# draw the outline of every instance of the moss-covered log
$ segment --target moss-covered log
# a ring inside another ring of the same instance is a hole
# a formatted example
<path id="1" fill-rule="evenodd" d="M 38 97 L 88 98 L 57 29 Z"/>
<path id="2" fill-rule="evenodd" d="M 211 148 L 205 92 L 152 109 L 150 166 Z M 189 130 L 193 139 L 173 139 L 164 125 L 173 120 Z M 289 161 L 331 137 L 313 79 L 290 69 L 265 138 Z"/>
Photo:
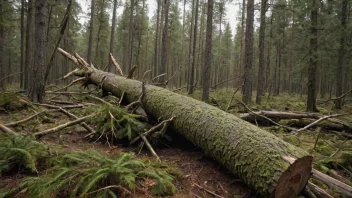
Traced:
<path id="1" fill-rule="evenodd" d="M 259 128 L 217 108 L 200 101 L 167 90 L 162 88 L 150 85 L 146 85 L 142 103 L 147 113 L 157 118 L 161 117 L 165 119 L 172 117 L 176 118 L 169 124 L 173 129 L 199 147 L 227 168 L 234 174 L 265 197 L 276 197 L 285 198 L 296 197 L 307 183 L 311 170 L 312 157 L 305 151 L 283 141 L 274 135 Z M 82 70 L 74 72 L 76 76 L 87 77 L 86 83 L 93 84 L 102 88 L 104 92 L 110 92 L 114 95 L 120 97 L 124 92 L 124 98 L 129 102 L 133 102 L 138 100 L 142 91 L 142 82 L 98 70 L 94 68 L 84 66 Z M 57 50 L 66 56 L 78 65 L 80 61 L 61 49 Z"/>
<path id="2" fill-rule="evenodd" d="M 265 196 L 282 197 L 296 197 L 305 185 L 309 177 L 311 170 L 312 157 L 304 151 L 290 144 L 285 142 L 273 135 L 232 115 L 205 103 L 167 90 L 162 88 L 150 85 L 146 85 L 145 94 L 143 98 L 143 105 L 147 113 L 157 118 L 161 117 L 165 119 L 172 117 L 176 117 L 170 124 L 171 127 L 190 141 L 204 150 L 204 151 L 230 170 L 234 174 L 239 177 L 247 184 L 252 187 L 258 192 Z M 102 89 L 111 93 L 116 96 L 121 96 L 125 91 L 125 99 L 129 102 L 137 101 L 142 92 L 142 83 L 136 80 L 128 79 L 124 77 L 101 71 L 96 69 L 90 68 L 87 77 L 87 82 L 99 86 L 102 84 Z M 74 73 L 80 77 L 85 75 L 83 71 Z M 287 159 L 298 159 L 291 165 Z"/>

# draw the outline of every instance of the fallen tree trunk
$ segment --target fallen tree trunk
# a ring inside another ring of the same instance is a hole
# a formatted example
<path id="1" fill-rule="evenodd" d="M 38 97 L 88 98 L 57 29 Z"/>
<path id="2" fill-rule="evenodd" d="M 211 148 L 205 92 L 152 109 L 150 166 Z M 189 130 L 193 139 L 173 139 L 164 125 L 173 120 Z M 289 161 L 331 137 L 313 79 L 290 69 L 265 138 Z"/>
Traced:
<path id="1" fill-rule="evenodd" d="M 274 135 L 244 121 L 237 117 L 205 103 L 167 90 L 162 88 L 150 85 L 146 85 L 142 100 L 143 106 L 147 113 L 156 118 L 166 119 L 172 117 L 176 118 L 170 123 L 170 127 L 196 145 L 204 150 L 208 154 L 214 158 L 247 184 L 252 187 L 259 193 L 266 197 L 279 197 L 285 198 L 296 197 L 307 183 L 311 170 L 312 157 L 308 153 L 303 150 L 283 141 Z M 142 90 L 142 82 L 98 70 L 90 67 L 88 71 L 83 69 L 75 72 L 75 76 L 87 76 L 87 83 L 93 84 L 100 87 L 105 91 L 119 97 L 124 93 L 124 100 L 130 103 L 139 100 Z M 77 64 L 77 60 L 72 57 L 68 57 Z M 289 163 L 291 159 L 296 159 L 293 164 Z"/>

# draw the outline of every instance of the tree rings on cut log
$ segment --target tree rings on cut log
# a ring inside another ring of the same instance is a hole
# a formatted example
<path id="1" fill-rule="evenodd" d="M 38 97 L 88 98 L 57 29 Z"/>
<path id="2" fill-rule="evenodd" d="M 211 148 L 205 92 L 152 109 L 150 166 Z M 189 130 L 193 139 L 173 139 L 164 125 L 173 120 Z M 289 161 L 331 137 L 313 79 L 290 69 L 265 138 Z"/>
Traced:
<path id="1" fill-rule="evenodd" d="M 278 183 L 275 190 L 275 198 L 295 198 L 301 191 L 307 183 L 312 169 L 311 165 L 312 163 L 312 158 L 311 156 L 307 156 L 297 159 L 287 156 L 283 156 L 283 158 L 291 164 L 288 168 L 281 176 L 278 181 Z"/>

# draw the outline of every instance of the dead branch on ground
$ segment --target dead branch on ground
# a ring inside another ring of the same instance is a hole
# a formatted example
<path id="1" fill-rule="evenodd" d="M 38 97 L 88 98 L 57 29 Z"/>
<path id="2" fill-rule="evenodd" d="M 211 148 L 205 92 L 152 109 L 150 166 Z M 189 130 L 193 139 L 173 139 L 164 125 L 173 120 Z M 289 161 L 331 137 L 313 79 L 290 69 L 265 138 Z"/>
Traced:
<path id="1" fill-rule="evenodd" d="M 280 124 L 265 116 L 258 114 L 257 113 L 253 111 L 242 102 L 236 99 L 236 101 L 237 101 L 244 106 L 247 110 L 256 115 L 266 120 L 267 120 L 272 123 L 278 126 L 286 129 L 291 131 L 296 129 L 286 126 Z"/>
<path id="2" fill-rule="evenodd" d="M 85 77 L 82 77 L 74 80 L 66 86 L 62 88 L 55 90 L 52 92 L 57 92 L 68 88 L 74 84 L 80 81 L 85 80 Z"/>
<path id="3" fill-rule="evenodd" d="M 298 130 L 294 130 L 294 132 L 290 135 L 297 135 L 298 133 L 308 129 L 309 128 L 310 128 L 320 123 L 321 122 L 330 118 L 342 116 L 349 115 L 351 114 L 334 114 L 336 115 L 331 115 L 322 117 L 308 125 Z"/>
<path id="4" fill-rule="evenodd" d="M 65 128 L 78 124 L 82 123 L 83 122 L 87 119 L 94 116 L 96 114 L 91 114 L 86 116 L 85 116 L 81 118 L 77 119 L 73 121 L 68 122 L 53 128 L 38 132 L 34 133 L 34 135 L 36 138 L 40 138 L 45 135 L 58 132 Z"/>

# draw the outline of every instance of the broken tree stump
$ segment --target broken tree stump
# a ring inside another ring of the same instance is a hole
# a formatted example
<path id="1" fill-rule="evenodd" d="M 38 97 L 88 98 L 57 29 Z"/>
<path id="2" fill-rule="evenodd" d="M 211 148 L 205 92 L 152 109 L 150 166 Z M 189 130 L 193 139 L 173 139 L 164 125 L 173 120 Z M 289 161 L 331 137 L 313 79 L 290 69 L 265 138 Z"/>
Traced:
<path id="1" fill-rule="evenodd" d="M 142 100 L 143 106 L 148 114 L 156 118 L 166 119 L 174 116 L 178 118 L 170 122 L 170 127 L 190 141 L 202 149 L 259 193 L 266 197 L 292 198 L 297 196 L 307 183 L 311 170 L 312 158 L 307 152 L 284 141 L 270 133 L 259 128 L 217 108 L 195 99 L 172 92 L 162 88 L 150 85 L 145 85 L 145 94 Z M 101 79 L 105 78 L 102 89 L 119 97 L 124 93 L 124 99 L 128 102 L 137 101 L 140 96 L 142 89 L 142 82 L 109 73 L 90 67 L 88 71 L 82 69 L 73 73 L 77 76 L 83 77 L 86 76 L 88 83 L 100 86 Z M 297 159 L 291 165 L 289 159 Z M 73 60 L 78 65 L 77 61 Z"/>

